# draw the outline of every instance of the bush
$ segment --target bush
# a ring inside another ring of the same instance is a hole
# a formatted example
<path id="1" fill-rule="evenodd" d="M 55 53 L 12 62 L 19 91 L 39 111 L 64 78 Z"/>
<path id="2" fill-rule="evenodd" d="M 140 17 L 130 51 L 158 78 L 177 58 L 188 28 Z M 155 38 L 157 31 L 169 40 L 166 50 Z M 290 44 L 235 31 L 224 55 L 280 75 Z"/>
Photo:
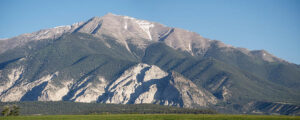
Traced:
<path id="1" fill-rule="evenodd" d="M 0 113 L 4 116 L 18 116 L 19 115 L 20 107 L 19 107 L 16 105 L 11 105 L 13 106 L 6 105 L 5 107 L 4 105 L 2 112 Z"/>

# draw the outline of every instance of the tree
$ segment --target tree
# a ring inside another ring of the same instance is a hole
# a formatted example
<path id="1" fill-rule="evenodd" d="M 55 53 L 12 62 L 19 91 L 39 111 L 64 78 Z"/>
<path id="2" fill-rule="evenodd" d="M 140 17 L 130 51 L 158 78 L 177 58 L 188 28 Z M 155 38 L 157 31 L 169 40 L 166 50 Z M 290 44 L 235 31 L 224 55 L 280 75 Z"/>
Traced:
<path id="1" fill-rule="evenodd" d="M 19 107 L 16 105 L 11 105 L 13 106 L 6 105 L 5 107 L 4 105 L 2 112 L 1 112 L 3 116 L 18 116 L 19 115 L 20 107 Z"/>
<path id="2" fill-rule="evenodd" d="M 4 116 L 6 116 L 10 115 L 11 111 L 9 106 L 4 106 L 2 112 L 0 113 Z"/>
<path id="3" fill-rule="evenodd" d="M 20 107 L 16 106 L 18 105 L 14 105 L 13 104 L 12 109 L 10 113 L 11 116 L 18 116 L 19 114 Z"/>

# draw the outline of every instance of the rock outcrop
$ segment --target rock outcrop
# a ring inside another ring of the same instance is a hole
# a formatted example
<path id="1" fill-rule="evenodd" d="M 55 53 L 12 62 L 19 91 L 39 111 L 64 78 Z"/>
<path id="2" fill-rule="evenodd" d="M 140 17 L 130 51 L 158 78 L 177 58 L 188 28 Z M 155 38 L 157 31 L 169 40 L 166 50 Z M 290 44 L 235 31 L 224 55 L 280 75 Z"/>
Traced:
<path id="1" fill-rule="evenodd" d="M 162 70 L 158 67 L 154 65 L 149 65 L 140 63 L 124 71 L 124 73 L 118 78 L 110 83 L 103 77 L 99 76 L 93 79 L 92 78 L 96 76 L 89 76 L 80 81 L 74 81 L 74 79 L 64 80 L 59 80 L 62 82 L 57 82 L 56 77 L 60 76 L 59 72 L 47 75 L 35 81 L 31 82 L 20 81 L 16 84 L 16 80 L 19 80 L 20 75 L 22 72 L 22 68 L 16 68 L 11 70 L 11 74 L 6 77 L 10 80 L 5 84 L 10 88 L 1 88 L 0 100 L 3 102 L 35 100 L 40 101 L 58 101 L 65 100 L 79 102 L 95 102 L 121 104 L 133 104 L 152 103 L 172 106 L 189 107 L 206 107 L 213 104 L 216 104 L 217 100 L 214 96 L 205 90 L 199 88 L 191 81 L 185 78 L 181 75 L 175 72 L 168 73 Z"/>

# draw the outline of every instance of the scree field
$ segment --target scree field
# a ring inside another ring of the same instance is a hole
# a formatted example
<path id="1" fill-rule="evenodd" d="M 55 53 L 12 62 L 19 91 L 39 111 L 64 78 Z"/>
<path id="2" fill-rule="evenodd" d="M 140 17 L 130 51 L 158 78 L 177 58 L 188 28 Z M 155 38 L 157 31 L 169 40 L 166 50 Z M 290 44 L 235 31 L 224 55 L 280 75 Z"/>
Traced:
<path id="1" fill-rule="evenodd" d="M 7 117 L 0 117 L 1 120 L 300 120 L 300 116 L 276 116 L 256 115 L 218 115 L 190 114 L 110 114 L 108 115 L 59 115 L 39 116 L 27 116 Z"/>

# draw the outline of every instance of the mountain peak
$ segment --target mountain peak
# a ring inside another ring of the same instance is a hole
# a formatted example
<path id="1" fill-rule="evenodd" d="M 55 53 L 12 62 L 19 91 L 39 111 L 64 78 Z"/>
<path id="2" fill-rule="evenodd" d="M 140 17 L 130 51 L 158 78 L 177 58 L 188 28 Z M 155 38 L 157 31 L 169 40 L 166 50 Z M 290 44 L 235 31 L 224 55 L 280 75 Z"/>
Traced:
<path id="1" fill-rule="evenodd" d="M 109 12 L 104 15 L 105 16 L 117 16 L 117 15 L 110 12 Z"/>
<path id="2" fill-rule="evenodd" d="M 151 22 L 144 20 L 140 20 L 132 17 L 126 16 L 117 15 L 112 13 L 107 13 L 107 14 L 101 17 L 94 17 L 92 18 L 80 27 L 79 28 L 76 32 L 80 32 L 94 34 L 92 35 L 100 36 L 104 34 L 109 35 L 112 37 L 122 40 L 130 39 L 135 38 L 139 38 L 151 40 L 158 35 L 156 35 L 156 36 L 151 33 L 153 27 L 154 29 L 154 24 Z"/>
<path id="3" fill-rule="evenodd" d="M 114 40 L 119 43 L 123 45 L 130 51 L 128 44 L 133 44 L 143 49 L 150 43 L 155 42 L 161 41 L 163 42 L 172 48 L 190 53 L 192 55 L 201 56 L 206 55 L 207 51 L 214 46 L 217 48 L 232 48 L 232 46 L 225 44 L 220 41 L 214 41 L 204 38 L 197 33 L 182 29 L 178 28 L 174 28 L 168 27 L 158 23 L 152 22 L 145 20 L 138 19 L 133 17 L 118 15 L 109 12 L 101 17 L 96 16 L 88 20 L 88 21 L 67 26 L 62 26 L 49 29 L 42 30 L 34 33 L 24 34 L 11 39 L 13 39 L 16 41 L 23 41 L 21 42 L 13 42 L 13 40 L 7 39 L 0 41 L 11 41 L 10 45 L 0 44 L 0 54 L 7 50 L 15 47 L 19 45 L 12 43 L 21 43 L 20 46 L 32 40 L 49 39 L 57 38 L 65 33 L 69 33 L 78 32 L 91 34 L 97 37 L 105 36 L 109 36 L 116 39 Z M 272 62 L 277 61 L 281 62 L 282 60 L 264 51 L 261 52 L 257 51 L 244 50 L 243 48 L 243 53 L 250 55 L 249 53 L 251 53 L 255 56 L 265 61 Z"/>
<path id="4" fill-rule="evenodd" d="M 89 19 L 87 22 L 94 20 L 101 19 L 109 18 L 119 16 L 121 15 L 117 15 L 109 12 L 107 13 L 103 16 L 95 16 Z"/>
<path id="5" fill-rule="evenodd" d="M 107 18 L 111 18 L 120 19 L 124 19 L 125 16 L 114 14 L 109 12 L 107 13 L 103 16 L 101 17 L 96 17 L 99 18 L 103 18 L 101 19 Z"/>

